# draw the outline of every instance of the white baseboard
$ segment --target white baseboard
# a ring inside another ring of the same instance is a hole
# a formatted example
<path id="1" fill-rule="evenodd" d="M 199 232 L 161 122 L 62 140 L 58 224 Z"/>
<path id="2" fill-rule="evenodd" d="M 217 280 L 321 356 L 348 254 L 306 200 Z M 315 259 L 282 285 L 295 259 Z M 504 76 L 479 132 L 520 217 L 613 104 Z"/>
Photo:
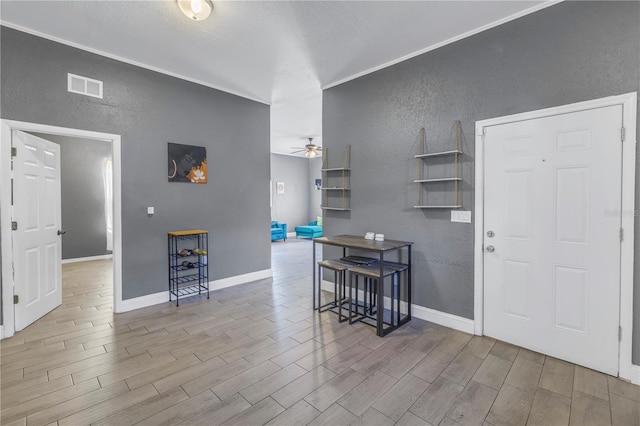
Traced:
<path id="1" fill-rule="evenodd" d="M 113 255 L 111 254 L 108 254 L 104 255 L 92 256 L 77 258 L 67 259 L 63 259 L 61 263 L 63 264 L 92 261 L 99 260 L 113 259 Z"/>
<path id="2" fill-rule="evenodd" d="M 209 292 L 263 279 L 271 278 L 273 275 L 271 268 L 266 270 L 258 271 L 241 275 L 230 277 L 209 282 Z M 168 302 L 169 298 L 168 290 L 157 293 L 129 299 L 123 300 L 116 312 L 120 313 L 142 308 Z"/>
<path id="3" fill-rule="evenodd" d="M 124 300 L 117 306 L 115 307 L 114 311 L 117 313 L 121 313 L 130 311 L 167 302 L 169 301 L 169 294 L 167 289 L 165 291 L 147 295 Z"/>
<path id="4" fill-rule="evenodd" d="M 226 278 L 213 281 L 209 283 L 210 287 L 210 291 L 218 290 L 221 289 L 258 280 L 270 278 L 273 276 L 273 272 L 270 268 L 265 270 L 250 273 Z"/>
<path id="5" fill-rule="evenodd" d="M 0 325 L 0 340 L 4 339 L 4 326 Z"/>
<path id="6" fill-rule="evenodd" d="M 458 316 L 413 304 L 412 309 L 413 316 L 417 318 L 461 331 L 470 334 L 474 334 L 474 321 L 463 317 Z"/>
<path id="7" fill-rule="evenodd" d="M 632 365 L 631 370 L 631 383 L 632 383 L 636 385 L 640 385 L 640 365 Z"/>
<path id="8" fill-rule="evenodd" d="M 287 234 L 287 238 L 294 237 L 296 236 L 296 232 L 295 231 L 293 232 L 288 232 Z"/>
<path id="9" fill-rule="evenodd" d="M 412 303 L 412 317 L 430 322 L 467 333 L 474 334 L 474 321 L 469 319 L 417 305 Z M 334 285 L 335 283 L 323 280 L 322 285 L 322 290 L 333 293 Z M 400 307 L 402 314 L 407 312 L 407 302 L 401 302 Z M 384 304 L 385 308 L 390 308 L 390 298 L 385 297 Z M 359 297 L 363 298 L 363 292 L 359 290 Z"/>

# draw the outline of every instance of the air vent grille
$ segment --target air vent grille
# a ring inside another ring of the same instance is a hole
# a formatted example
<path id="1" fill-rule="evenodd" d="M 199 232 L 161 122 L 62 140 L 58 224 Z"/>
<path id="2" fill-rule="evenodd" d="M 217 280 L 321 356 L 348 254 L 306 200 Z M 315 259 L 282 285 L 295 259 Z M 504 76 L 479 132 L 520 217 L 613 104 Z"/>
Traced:
<path id="1" fill-rule="evenodd" d="M 74 74 L 68 73 L 68 90 L 69 92 L 98 98 L 103 99 L 103 82 L 98 80 L 92 79 Z"/>

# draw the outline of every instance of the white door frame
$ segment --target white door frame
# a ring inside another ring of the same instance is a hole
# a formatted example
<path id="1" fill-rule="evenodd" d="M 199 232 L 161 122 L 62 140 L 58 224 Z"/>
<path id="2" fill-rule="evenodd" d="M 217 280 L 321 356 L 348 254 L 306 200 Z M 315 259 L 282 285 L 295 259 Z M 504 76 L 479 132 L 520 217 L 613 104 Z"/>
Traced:
<path id="1" fill-rule="evenodd" d="M 11 206 L 11 158 L 10 153 L 12 134 L 13 130 L 42 133 L 98 140 L 110 142 L 112 146 L 113 174 L 113 275 L 114 295 L 113 308 L 114 312 L 122 312 L 122 253 L 121 198 L 121 139 L 120 135 L 97 132 L 2 119 L 0 125 L 0 240 L 2 255 L 2 310 L 3 322 L 1 338 L 10 337 L 15 333 L 15 324 L 13 298 L 14 293 L 13 270 L 13 255 L 11 239 L 12 235 L 11 226 L 12 213 Z"/>
<path id="2" fill-rule="evenodd" d="M 485 160 L 484 128 L 513 122 L 522 121 L 616 105 L 623 105 L 623 125 L 625 129 L 625 139 L 622 146 L 622 200 L 621 213 L 624 238 L 621 244 L 621 261 L 620 324 L 622 331 L 619 346 L 619 376 L 638 384 L 640 383 L 640 372 L 633 369 L 632 361 L 633 293 L 635 197 L 636 128 L 637 110 L 637 91 L 626 94 L 507 116 L 489 119 L 476 122 L 475 141 L 475 190 L 474 259 L 474 331 L 476 335 L 483 335 L 484 308 L 483 304 L 484 288 L 484 173 Z"/>

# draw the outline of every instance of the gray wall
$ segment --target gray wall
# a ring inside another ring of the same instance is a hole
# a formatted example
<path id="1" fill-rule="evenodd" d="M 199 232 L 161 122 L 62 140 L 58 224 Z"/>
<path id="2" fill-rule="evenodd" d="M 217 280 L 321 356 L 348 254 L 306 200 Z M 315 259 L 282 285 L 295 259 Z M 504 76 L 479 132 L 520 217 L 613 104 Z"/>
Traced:
<path id="1" fill-rule="evenodd" d="M 322 203 L 322 191 L 316 189 L 314 180 L 322 178 L 321 168 L 322 166 L 322 158 L 318 157 L 309 160 L 308 177 L 310 191 L 308 212 L 309 216 L 309 222 L 316 220 L 317 216 L 322 216 L 321 201 Z"/>
<path id="2" fill-rule="evenodd" d="M 272 220 L 276 220 L 287 224 L 288 232 L 294 232 L 295 226 L 304 225 L 308 224 L 309 209 L 308 211 L 310 193 L 308 178 L 309 160 L 305 158 L 278 154 L 271 154 L 271 173 L 273 204 L 271 210 L 271 214 Z M 285 190 L 284 194 L 278 194 L 276 188 L 276 182 L 285 182 Z"/>
<path id="3" fill-rule="evenodd" d="M 269 106 L 93 54 L 3 27 L 1 31 L 1 118 L 118 134 L 122 136 L 122 218 L 123 300 L 167 290 L 167 230 L 203 228 L 210 232 L 209 256 L 212 280 L 270 269 L 269 195 L 265 189 L 270 174 L 269 151 Z M 207 150 L 209 181 L 206 185 L 167 182 L 167 142 L 205 146 Z M 67 93 L 66 86 L 68 72 L 104 81 L 104 100 Z M 155 206 L 156 214 L 149 218 L 146 213 L 146 206 Z"/>
<path id="4" fill-rule="evenodd" d="M 473 319 L 473 224 L 450 223 L 450 211 L 417 210 L 412 208 L 415 199 L 413 155 L 419 151 L 418 129 L 424 125 L 430 150 L 437 151 L 451 146 L 453 121 L 458 119 L 462 121 L 463 143 L 463 210 L 473 210 L 474 166 L 474 124 L 479 120 L 630 92 L 640 90 L 640 2 L 565 2 L 323 92 L 323 142 L 334 152 L 341 152 L 348 140 L 352 147 L 352 210 L 348 213 L 325 211 L 325 234 L 384 232 L 389 238 L 414 240 L 415 304 Z M 633 362 L 640 365 L 640 262 L 635 261 Z M 636 258 L 640 260 L 640 223 L 636 223 Z M 640 182 L 635 189 L 640 193 Z"/>
<path id="5" fill-rule="evenodd" d="M 106 249 L 107 245 L 103 167 L 105 159 L 111 159 L 111 143 L 102 141 L 68 137 L 56 135 L 33 133 L 34 135 L 56 143 L 60 145 L 61 161 L 61 189 L 62 227 L 66 232 L 62 238 L 62 259 L 70 259 L 111 254 Z"/>

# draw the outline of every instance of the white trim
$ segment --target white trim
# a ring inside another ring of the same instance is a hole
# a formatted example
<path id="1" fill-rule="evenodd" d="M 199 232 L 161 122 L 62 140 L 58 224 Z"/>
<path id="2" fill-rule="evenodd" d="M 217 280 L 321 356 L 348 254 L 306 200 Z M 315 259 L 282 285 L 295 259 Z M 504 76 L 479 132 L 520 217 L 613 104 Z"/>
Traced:
<path id="1" fill-rule="evenodd" d="M 2 325 L 0 325 L 0 340 L 4 339 L 4 326 Z"/>
<path id="2" fill-rule="evenodd" d="M 11 142 L 11 127 L 1 120 L 0 139 L 0 241 L 2 256 L 1 260 L 2 270 L 2 306 L 3 326 L 6 338 L 13 336 L 15 329 L 14 318 L 13 293 L 13 270 L 12 263 L 11 225 L 12 211 L 10 202 L 11 186 L 11 158 L 10 154 Z"/>
<path id="3" fill-rule="evenodd" d="M 624 238 L 621 244 L 621 279 L 620 302 L 620 323 L 622 330 L 619 351 L 619 374 L 623 379 L 632 377 L 633 324 L 633 305 L 634 265 L 635 215 L 626 215 L 622 214 L 622 227 L 624 231 Z M 623 124 L 626 133 L 622 148 L 623 152 L 622 167 L 622 204 L 621 208 L 624 213 L 634 211 L 635 207 L 636 148 L 637 142 L 636 138 L 637 124 L 637 92 L 619 96 L 619 101 L 623 106 Z"/>
<path id="4" fill-rule="evenodd" d="M 484 315 L 483 311 L 484 285 L 484 264 L 483 262 L 484 250 L 483 244 L 484 238 L 483 232 L 484 214 L 484 137 L 483 130 L 478 127 L 480 122 L 476 122 L 475 155 L 474 159 L 475 165 L 475 181 L 474 196 L 475 200 L 474 243 L 474 335 L 483 335 L 483 327 Z M 481 133 L 478 135 L 479 128 Z"/>
<path id="5" fill-rule="evenodd" d="M 412 303 L 412 318 L 420 319 L 446 327 L 458 330 L 470 334 L 474 334 L 474 321 L 469 319 L 454 315 L 418 305 Z M 334 283 L 323 279 L 321 289 L 333 294 L 333 289 Z M 388 310 L 390 307 L 391 298 L 384 296 L 384 305 Z M 407 313 L 407 302 L 401 302 L 400 309 L 402 313 Z M 363 298 L 364 294 L 360 289 L 358 297 Z"/>
<path id="6" fill-rule="evenodd" d="M 263 270 L 212 281 L 209 284 L 209 292 L 229 287 L 256 281 L 263 279 L 271 278 L 273 274 L 271 269 Z M 124 312 L 160 304 L 169 302 L 169 294 L 167 290 L 161 292 L 124 300 L 121 304 L 122 310 L 119 312 Z M 172 302 L 175 303 L 175 298 L 172 298 Z"/>
<path id="7" fill-rule="evenodd" d="M 123 300 L 120 305 L 120 313 L 126 312 L 138 309 L 169 302 L 168 294 L 168 290 L 165 291 L 129 299 Z"/>
<path id="8" fill-rule="evenodd" d="M 322 87 L 322 91 L 342 84 L 396 64 L 426 53 L 437 49 L 444 46 L 472 36 L 495 27 L 499 26 L 511 21 L 554 5 L 560 3 L 565 0 L 549 0 L 532 7 L 495 21 L 464 33 L 427 47 L 392 60 L 364 71 L 355 74 L 330 83 Z"/>
<path id="9" fill-rule="evenodd" d="M 412 306 L 413 316 L 420 319 L 458 330 L 470 334 L 474 334 L 474 321 L 466 318 L 439 311 L 414 304 Z"/>
<path id="10" fill-rule="evenodd" d="M 631 383 L 636 385 L 640 385 L 640 365 L 632 365 L 631 368 L 631 375 L 630 379 Z"/>
<path id="11" fill-rule="evenodd" d="M 108 58 L 149 70 L 173 77 L 207 87 L 226 93 L 267 105 L 270 105 L 270 102 L 247 94 L 234 91 L 213 84 L 189 77 L 153 66 L 112 54 L 77 43 L 69 41 L 16 24 L 0 19 L 0 25 L 42 38 Z"/>
<path id="12" fill-rule="evenodd" d="M 484 201 L 484 128 L 502 124 L 528 120 L 597 108 L 619 105 L 623 106 L 623 124 L 626 129 L 626 139 L 622 146 L 622 211 L 635 211 L 635 165 L 636 159 L 637 91 L 620 95 L 512 115 L 484 120 L 476 122 L 475 141 L 475 206 L 476 216 L 474 238 L 475 236 L 474 271 L 474 303 L 475 333 L 479 335 L 483 334 L 483 300 L 484 290 L 483 251 L 482 242 L 484 238 L 483 219 Z M 632 367 L 633 306 L 634 233 L 634 215 L 622 215 L 622 226 L 624 230 L 624 239 L 621 245 L 621 265 L 620 322 L 622 333 L 619 349 L 619 377 L 629 380 L 635 373 Z"/>
<path id="13" fill-rule="evenodd" d="M 62 260 L 62 264 L 76 263 L 81 262 L 85 262 L 98 260 L 102 260 L 113 259 L 113 254 L 108 254 L 104 255 L 90 256 L 78 258 L 64 259 Z"/>
<path id="14" fill-rule="evenodd" d="M 1 124 L 0 155 L 0 176 L 2 183 L 0 187 L 0 237 L 2 248 L 2 268 L 3 324 L 5 328 L 6 337 L 12 336 L 15 332 L 13 296 L 13 278 L 11 274 L 13 259 L 13 254 L 11 248 L 11 234 L 10 176 L 10 161 L 11 131 L 16 130 L 100 140 L 110 142 L 112 146 L 113 172 L 113 219 L 114 223 L 113 270 L 114 300 L 113 306 L 114 312 L 121 312 L 122 298 L 122 267 L 121 182 L 121 136 L 112 134 L 33 123 L 2 119 Z"/>
<path id="15" fill-rule="evenodd" d="M 251 282 L 271 278 L 273 275 L 273 271 L 270 269 L 267 269 L 259 271 L 244 274 L 221 279 L 212 281 L 209 283 L 210 287 L 210 292 L 217 290 Z"/>

